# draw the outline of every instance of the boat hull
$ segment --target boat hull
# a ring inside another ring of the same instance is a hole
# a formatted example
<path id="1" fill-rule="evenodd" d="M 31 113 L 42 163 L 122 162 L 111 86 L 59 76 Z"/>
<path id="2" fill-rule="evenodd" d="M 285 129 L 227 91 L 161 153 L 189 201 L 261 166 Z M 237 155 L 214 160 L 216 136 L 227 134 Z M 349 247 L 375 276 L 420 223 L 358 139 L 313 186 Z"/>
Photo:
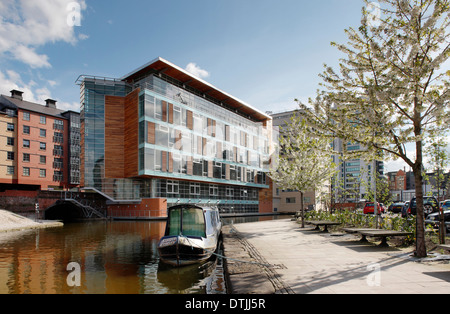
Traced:
<path id="1" fill-rule="evenodd" d="M 207 261 L 212 255 L 216 249 L 217 245 L 217 241 L 214 239 L 185 237 L 179 236 L 168 236 L 162 238 L 159 243 L 158 248 L 161 261 L 167 264 L 178 267 L 181 266 L 190 265 Z"/>

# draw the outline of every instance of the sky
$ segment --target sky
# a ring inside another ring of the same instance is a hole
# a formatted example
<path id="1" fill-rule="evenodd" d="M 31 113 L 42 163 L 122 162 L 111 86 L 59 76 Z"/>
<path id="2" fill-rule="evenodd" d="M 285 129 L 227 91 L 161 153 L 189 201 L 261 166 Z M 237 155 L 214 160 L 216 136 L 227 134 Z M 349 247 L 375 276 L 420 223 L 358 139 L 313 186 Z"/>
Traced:
<path id="1" fill-rule="evenodd" d="M 0 0 L 0 93 L 9 95 L 11 89 L 18 89 L 24 92 L 25 100 L 44 104 L 47 98 L 55 99 L 59 109 L 79 111 L 79 87 L 74 82 L 82 74 L 118 78 L 160 56 L 262 111 L 280 112 L 297 108 L 294 98 L 306 102 L 309 97 L 314 97 L 321 81 L 318 75 L 322 72 L 324 63 L 336 67 L 341 56 L 338 50 L 330 46 L 331 40 L 344 44 L 347 40 L 344 30 L 350 27 L 359 27 L 363 0 L 185 0 L 109 0 Z M 402 163 L 391 163 L 387 170 L 403 168 Z"/>

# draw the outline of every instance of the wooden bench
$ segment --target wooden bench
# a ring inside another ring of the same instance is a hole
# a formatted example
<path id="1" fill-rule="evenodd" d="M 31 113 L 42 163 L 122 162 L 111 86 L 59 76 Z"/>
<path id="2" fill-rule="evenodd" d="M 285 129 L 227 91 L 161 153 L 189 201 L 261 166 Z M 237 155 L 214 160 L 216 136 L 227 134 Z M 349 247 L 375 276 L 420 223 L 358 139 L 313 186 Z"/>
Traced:
<path id="1" fill-rule="evenodd" d="M 339 225 L 342 223 L 330 221 L 306 221 L 307 224 L 311 224 L 316 226 L 315 230 L 321 231 L 320 230 L 320 226 L 324 226 L 324 228 L 323 232 L 328 232 L 328 226 Z"/>
<path id="2" fill-rule="evenodd" d="M 379 230 L 381 229 L 369 228 L 343 228 L 342 230 L 348 233 L 354 234 L 355 233 L 360 233 L 362 231 L 370 231 Z M 360 242 L 368 242 L 368 241 L 365 235 L 361 234 L 362 238 L 361 236 Z"/>
<path id="3" fill-rule="evenodd" d="M 382 240 L 380 244 L 378 245 L 381 247 L 387 247 L 389 246 L 387 242 L 387 237 L 400 236 L 408 236 L 412 235 L 412 232 L 404 232 L 400 231 L 388 230 L 376 229 L 378 230 L 367 230 L 359 231 L 360 234 L 365 236 L 380 237 Z"/>

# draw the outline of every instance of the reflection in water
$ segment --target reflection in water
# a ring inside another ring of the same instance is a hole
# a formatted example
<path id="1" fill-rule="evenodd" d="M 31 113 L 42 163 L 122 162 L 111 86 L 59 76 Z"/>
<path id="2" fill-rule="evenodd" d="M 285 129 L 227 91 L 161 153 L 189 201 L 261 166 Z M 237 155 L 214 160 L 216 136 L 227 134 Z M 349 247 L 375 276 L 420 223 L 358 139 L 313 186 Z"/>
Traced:
<path id="1" fill-rule="evenodd" d="M 226 293 L 222 263 L 221 258 L 215 258 L 202 265 L 196 265 L 180 268 L 171 268 L 160 263 L 156 244 L 164 233 L 165 222 L 133 222 L 95 222 L 68 224 L 61 228 L 57 228 L 0 234 L 0 293 L 12 293 L 16 294 L 29 293 L 67 294 L 78 293 L 96 294 L 123 293 L 131 293 L 135 294 L 146 293 Z M 68 286 L 67 276 L 77 275 L 71 269 L 67 270 L 67 265 L 72 262 L 78 263 L 81 267 L 80 278 L 80 286 Z"/>

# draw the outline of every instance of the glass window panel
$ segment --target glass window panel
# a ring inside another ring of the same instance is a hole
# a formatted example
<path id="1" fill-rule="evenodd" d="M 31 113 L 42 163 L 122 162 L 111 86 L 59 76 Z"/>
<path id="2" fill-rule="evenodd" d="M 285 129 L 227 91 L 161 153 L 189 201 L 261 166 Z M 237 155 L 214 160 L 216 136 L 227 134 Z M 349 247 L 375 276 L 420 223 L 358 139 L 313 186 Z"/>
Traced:
<path id="1" fill-rule="evenodd" d="M 183 210 L 183 214 L 182 217 L 183 221 L 182 226 L 182 234 L 186 236 L 206 237 L 205 230 L 205 221 L 202 209 L 194 208 L 188 208 Z"/>
<path id="2" fill-rule="evenodd" d="M 159 126 L 156 129 L 155 141 L 156 145 L 165 146 L 163 147 L 168 147 L 168 144 L 169 130 L 167 127 Z"/>
<path id="3" fill-rule="evenodd" d="M 203 165 L 202 160 L 198 159 L 194 159 L 193 166 L 193 175 L 200 176 L 202 176 L 203 172 Z"/>
<path id="4" fill-rule="evenodd" d="M 156 105 L 155 104 L 155 99 L 154 97 L 149 95 L 145 95 L 145 115 L 149 117 L 154 118 L 155 116 Z M 161 108 L 161 115 L 162 113 L 162 106 Z"/>
<path id="5" fill-rule="evenodd" d="M 173 109 L 173 123 L 176 125 L 182 125 L 182 118 L 181 108 L 177 106 L 174 106 Z"/>
<path id="6" fill-rule="evenodd" d="M 158 99 L 156 99 L 155 104 L 155 118 L 161 120 L 162 120 L 163 114 L 163 104 L 162 100 Z"/>
<path id="7" fill-rule="evenodd" d="M 173 173 L 181 173 L 182 168 L 181 167 L 181 155 L 175 154 L 173 154 Z"/>
<path id="8" fill-rule="evenodd" d="M 201 116 L 200 116 L 196 114 L 193 115 L 194 131 L 200 134 L 202 133 L 203 127 L 203 122 Z"/>
<path id="9" fill-rule="evenodd" d="M 170 211 L 170 215 L 168 225 L 168 235 L 172 236 L 176 236 L 180 234 L 181 222 L 181 209 L 174 209 Z"/>

